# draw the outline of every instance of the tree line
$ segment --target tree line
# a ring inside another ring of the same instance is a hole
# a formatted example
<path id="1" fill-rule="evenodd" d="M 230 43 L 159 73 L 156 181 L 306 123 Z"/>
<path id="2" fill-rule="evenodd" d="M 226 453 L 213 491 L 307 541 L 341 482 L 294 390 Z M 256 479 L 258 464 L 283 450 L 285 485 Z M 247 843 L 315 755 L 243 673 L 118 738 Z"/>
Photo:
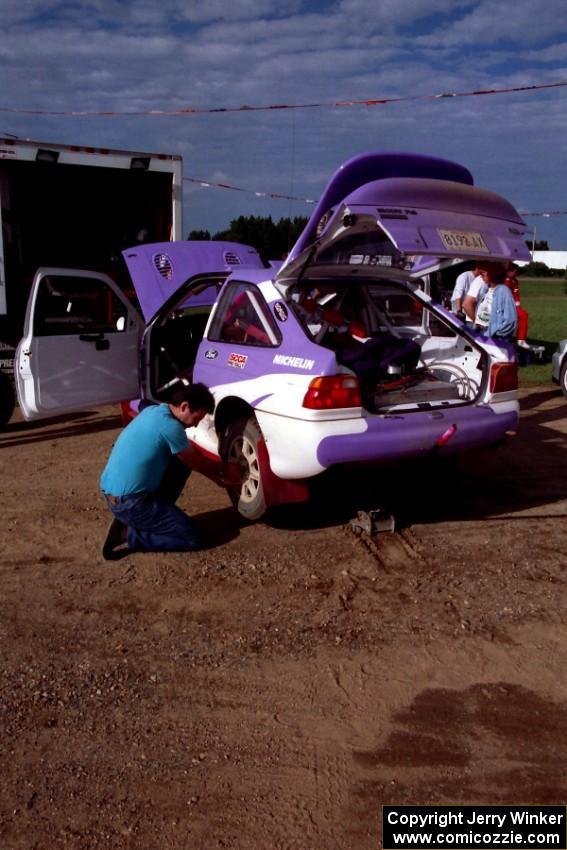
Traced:
<path id="1" fill-rule="evenodd" d="M 212 236 L 208 230 L 194 230 L 189 233 L 188 240 L 215 240 L 230 241 L 250 245 L 256 249 L 265 264 L 272 260 L 283 260 L 307 224 L 308 218 L 302 216 L 281 218 L 275 223 L 271 216 L 266 217 L 256 216 L 241 216 L 236 219 L 232 220 L 228 229 L 216 232 Z"/>
<path id="2" fill-rule="evenodd" d="M 188 235 L 188 240 L 216 240 L 236 242 L 254 247 L 266 265 L 272 260 L 281 260 L 285 258 L 308 222 L 308 218 L 303 216 L 284 217 L 275 222 L 271 216 L 240 216 L 230 222 L 229 228 L 212 234 L 207 230 L 192 230 Z M 519 270 L 520 274 L 542 277 L 547 276 L 559 276 L 565 274 L 564 270 L 559 271 L 550 269 L 541 262 L 531 263 Z M 544 239 L 534 242 L 525 241 L 530 250 L 549 250 L 548 242 Z"/>

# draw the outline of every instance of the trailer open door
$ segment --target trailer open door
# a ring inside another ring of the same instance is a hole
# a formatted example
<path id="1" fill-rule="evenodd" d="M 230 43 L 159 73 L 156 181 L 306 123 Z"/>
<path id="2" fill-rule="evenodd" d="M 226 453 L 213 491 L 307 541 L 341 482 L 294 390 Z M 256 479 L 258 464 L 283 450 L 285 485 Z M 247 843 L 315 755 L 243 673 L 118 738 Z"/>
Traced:
<path id="1" fill-rule="evenodd" d="M 15 371 L 18 399 L 24 418 L 31 420 L 136 397 L 138 393 L 138 354 L 143 322 L 137 311 L 113 281 L 104 274 L 72 269 L 43 268 L 38 270 L 33 282 L 25 318 L 24 335 L 17 349 L 15 360 Z"/>

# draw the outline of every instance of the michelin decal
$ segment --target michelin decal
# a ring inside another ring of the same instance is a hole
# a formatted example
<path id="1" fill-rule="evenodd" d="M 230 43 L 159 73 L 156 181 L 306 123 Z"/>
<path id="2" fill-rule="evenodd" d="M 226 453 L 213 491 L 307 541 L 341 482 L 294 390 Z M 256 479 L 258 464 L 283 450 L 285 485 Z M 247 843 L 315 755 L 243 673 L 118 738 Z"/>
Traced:
<path id="1" fill-rule="evenodd" d="M 311 370 L 315 364 L 315 360 L 295 356 L 291 356 L 278 354 L 273 357 L 273 364 L 282 366 L 286 366 L 294 368 Z"/>

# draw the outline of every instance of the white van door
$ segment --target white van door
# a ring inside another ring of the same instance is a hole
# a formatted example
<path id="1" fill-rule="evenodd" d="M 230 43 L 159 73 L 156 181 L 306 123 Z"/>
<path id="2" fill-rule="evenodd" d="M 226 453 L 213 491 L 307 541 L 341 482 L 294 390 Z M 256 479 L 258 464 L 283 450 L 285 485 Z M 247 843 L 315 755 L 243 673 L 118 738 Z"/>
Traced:
<path id="1" fill-rule="evenodd" d="M 35 275 L 27 307 L 23 337 L 16 350 L 15 373 L 18 398 L 24 419 L 30 420 L 138 397 L 138 353 L 143 324 L 142 318 L 114 281 L 100 273 L 71 269 L 41 268 Z"/>

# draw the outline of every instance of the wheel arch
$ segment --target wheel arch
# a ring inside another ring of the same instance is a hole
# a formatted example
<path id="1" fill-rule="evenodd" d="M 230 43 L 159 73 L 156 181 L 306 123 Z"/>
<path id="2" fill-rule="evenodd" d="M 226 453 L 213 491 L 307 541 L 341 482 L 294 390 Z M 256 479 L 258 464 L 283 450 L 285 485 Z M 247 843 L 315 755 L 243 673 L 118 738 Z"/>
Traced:
<path id="1" fill-rule="evenodd" d="M 247 419 L 255 415 L 254 410 L 251 405 L 238 397 L 231 396 L 223 399 L 217 406 L 215 410 L 215 429 L 221 441 L 229 424 L 239 419 Z"/>
<path id="2" fill-rule="evenodd" d="M 253 419 L 259 432 L 259 442 L 257 446 L 259 469 L 260 467 L 263 496 L 265 500 L 265 508 L 270 508 L 282 504 L 307 501 L 309 494 L 308 488 L 303 481 L 281 479 L 274 474 L 271 468 L 268 449 L 259 424 L 255 416 L 255 410 L 251 405 L 237 397 L 227 397 L 220 402 L 215 412 L 215 427 L 219 437 L 220 453 L 224 457 L 227 447 L 227 437 L 230 425 L 240 420 L 244 423 L 248 420 Z M 251 519 L 246 514 L 239 511 L 246 518 Z M 237 501 L 231 496 L 235 505 Z"/>

